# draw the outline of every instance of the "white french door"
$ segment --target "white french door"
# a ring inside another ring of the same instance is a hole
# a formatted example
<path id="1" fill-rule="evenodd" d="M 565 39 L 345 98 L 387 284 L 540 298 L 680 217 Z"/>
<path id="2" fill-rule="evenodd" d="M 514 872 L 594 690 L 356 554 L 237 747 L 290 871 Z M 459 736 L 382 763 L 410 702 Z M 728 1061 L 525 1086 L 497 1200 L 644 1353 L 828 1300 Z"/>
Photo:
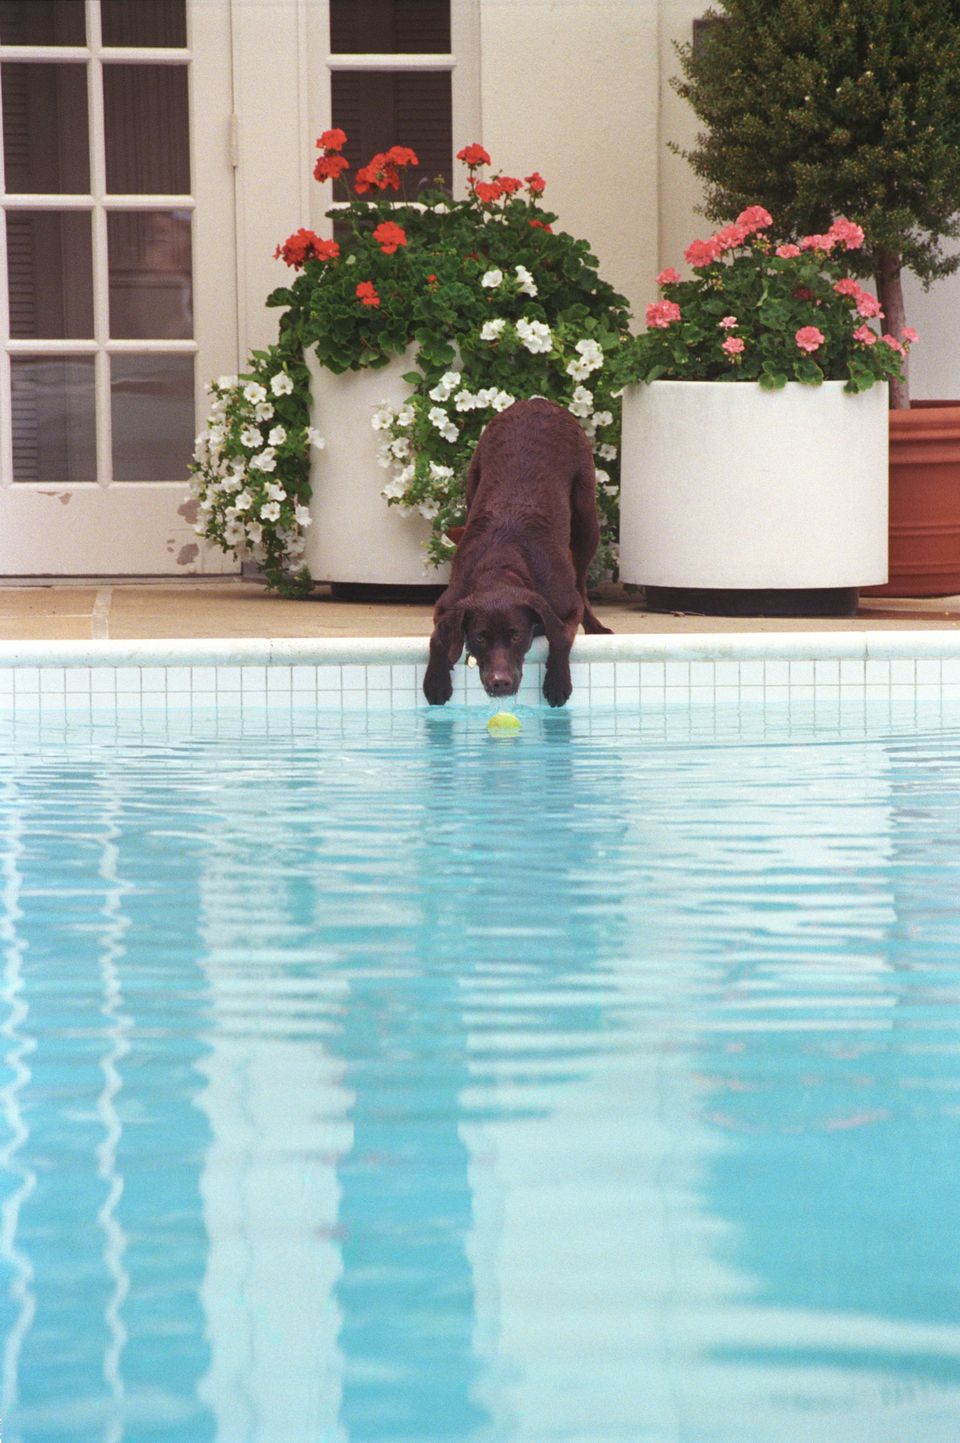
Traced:
<path id="1" fill-rule="evenodd" d="M 206 404 L 205 380 L 238 368 L 234 175 L 231 152 L 231 18 L 227 0 L 0 0 L 0 521 L 0 575 L 184 575 L 237 569 L 231 559 L 202 545 L 194 531 L 187 467 Z"/>

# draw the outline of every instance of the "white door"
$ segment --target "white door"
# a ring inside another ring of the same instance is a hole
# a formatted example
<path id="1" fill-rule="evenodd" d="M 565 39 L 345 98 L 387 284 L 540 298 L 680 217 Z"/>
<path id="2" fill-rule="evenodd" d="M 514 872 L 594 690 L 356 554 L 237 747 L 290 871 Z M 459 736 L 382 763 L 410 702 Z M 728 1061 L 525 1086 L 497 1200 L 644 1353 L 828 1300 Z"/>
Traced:
<path id="1" fill-rule="evenodd" d="M 0 575 L 184 575 L 238 569 L 231 559 L 201 544 L 194 531 L 187 467 L 206 406 L 205 381 L 237 367 L 236 248 L 232 127 L 230 0 L 0 0 L 0 530 Z"/>

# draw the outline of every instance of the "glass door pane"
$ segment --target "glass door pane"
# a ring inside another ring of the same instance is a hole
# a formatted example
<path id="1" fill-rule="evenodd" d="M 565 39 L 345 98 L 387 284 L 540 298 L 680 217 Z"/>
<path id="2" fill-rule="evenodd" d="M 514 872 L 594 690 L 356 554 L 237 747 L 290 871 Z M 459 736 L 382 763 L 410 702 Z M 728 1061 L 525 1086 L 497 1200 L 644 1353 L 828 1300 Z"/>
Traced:
<path id="1" fill-rule="evenodd" d="M 188 0 L 0 1 L 0 105 L 4 186 L 0 194 L 0 392 L 0 574 L 157 574 L 189 569 L 234 570 L 234 562 L 209 552 L 201 565 L 189 500 L 189 467 L 198 426 L 194 272 L 199 234 L 209 283 L 229 303 L 207 305 L 206 326 L 217 356 L 202 360 L 204 376 L 237 369 L 232 170 L 227 146 L 215 157 L 192 154 L 192 97 L 201 108 L 196 135 L 227 134 L 230 111 L 230 5 L 190 0 L 192 19 L 188 35 Z M 195 224 L 197 175 L 216 199 L 217 226 Z M 187 46 L 190 36 L 205 36 L 202 55 Z"/>

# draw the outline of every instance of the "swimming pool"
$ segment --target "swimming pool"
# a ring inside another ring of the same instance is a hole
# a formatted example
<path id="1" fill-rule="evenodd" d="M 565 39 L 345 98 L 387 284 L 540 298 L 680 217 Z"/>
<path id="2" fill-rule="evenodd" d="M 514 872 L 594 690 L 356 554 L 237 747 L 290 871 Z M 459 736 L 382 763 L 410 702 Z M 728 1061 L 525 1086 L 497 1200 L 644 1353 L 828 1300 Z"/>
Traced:
<path id="1" fill-rule="evenodd" d="M 960 1128 L 959 704 L 914 669 L 912 693 L 888 671 L 885 695 L 834 700 L 769 680 L 758 697 L 726 696 L 679 707 L 665 697 L 634 708 L 523 709 L 519 738 L 491 740 L 483 707 L 321 710 L 292 698 L 278 710 L 241 682 L 187 708 L 166 692 L 78 689 L 84 705 L 44 715 L 42 674 L 4 728 L 0 806 L 3 972 L 0 1164 L 0 1308 L 3 1442 L 544 1443 L 870 1443 L 954 1440 L 960 1408 L 958 1132 Z"/>

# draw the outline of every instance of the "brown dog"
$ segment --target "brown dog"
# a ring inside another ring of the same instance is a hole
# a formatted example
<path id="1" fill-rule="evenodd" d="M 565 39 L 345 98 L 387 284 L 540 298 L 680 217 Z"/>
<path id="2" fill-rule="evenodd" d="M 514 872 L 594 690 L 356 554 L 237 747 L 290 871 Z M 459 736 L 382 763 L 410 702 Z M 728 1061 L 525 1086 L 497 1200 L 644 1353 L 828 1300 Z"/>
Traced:
<path id="1" fill-rule="evenodd" d="M 585 433 L 568 411 L 543 398 L 517 401 L 487 424 L 471 460 L 466 485 L 467 524 L 453 561 L 450 583 L 437 603 L 423 690 L 429 704 L 443 705 L 452 695 L 451 671 L 465 646 L 476 661 L 486 694 L 496 698 L 515 695 L 521 683 L 523 660 L 535 634 L 544 632 L 550 644 L 542 693 L 551 706 L 562 706 L 571 695 L 570 651 L 581 620 L 587 633 L 609 632 L 595 617 L 586 596 L 586 575 L 599 539 L 592 451 Z"/>

